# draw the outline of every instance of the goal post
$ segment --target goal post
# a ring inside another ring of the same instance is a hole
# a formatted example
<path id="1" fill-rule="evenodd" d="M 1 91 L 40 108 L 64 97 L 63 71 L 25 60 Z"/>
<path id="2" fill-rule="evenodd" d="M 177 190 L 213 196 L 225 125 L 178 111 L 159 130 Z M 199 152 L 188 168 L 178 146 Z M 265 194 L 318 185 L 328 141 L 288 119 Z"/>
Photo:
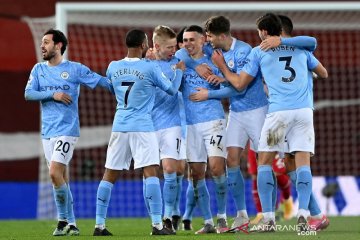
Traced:
<path id="1" fill-rule="evenodd" d="M 66 58 L 83 63 L 104 76 L 107 67 L 110 62 L 127 56 L 124 38 L 127 31 L 132 28 L 142 28 L 151 39 L 153 28 L 158 25 L 168 25 L 177 31 L 183 27 L 194 24 L 202 26 L 206 19 L 214 15 L 225 15 L 231 20 L 231 32 L 233 36 L 254 46 L 260 43 L 256 29 L 255 20 L 268 11 L 289 16 L 294 22 L 294 35 L 307 35 L 317 37 L 318 45 L 315 54 L 328 70 L 330 77 L 326 80 L 314 80 L 314 93 L 315 105 L 314 122 L 316 134 L 316 154 L 312 161 L 313 175 L 321 176 L 357 175 L 360 171 L 360 136 L 360 79 L 360 2 L 278 2 L 195 2 L 177 3 L 170 2 L 139 3 L 79 3 L 61 2 L 56 4 L 56 16 L 44 19 L 25 19 L 29 24 L 38 50 L 43 33 L 50 27 L 55 27 L 64 32 L 69 39 L 69 44 Z M 116 105 L 114 97 L 102 89 L 89 90 L 83 87 L 79 99 L 79 111 L 81 126 L 81 135 L 70 164 L 70 179 L 75 201 L 75 213 L 77 217 L 94 217 L 96 190 L 103 173 L 107 146 Z M 108 217 L 135 217 L 146 216 L 142 195 L 142 175 L 140 171 L 124 173 L 119 183 L 115 186 Z M 53 218 L 55 213 L 49 179 L 45 161 L 40 161 L 38 213 L 38 218 Z M 248 196 L 247 203 L 249 214 L 254 213 L 252 197 Z M 233 204 L 229 199 L 228 208 L 228 216 L 235 215 Z M 245 174 L 246 164 L 241 167 Z M 182 190 L 186 190 L 186 180 Z M 184 210 L 184 200 L 180 206 Z M 37 55 L 39 62 L 42 55 Z M 211 206 L 217 205 L 212 201 Z M 214 190 L 210 187 L 210 192 Z"/>

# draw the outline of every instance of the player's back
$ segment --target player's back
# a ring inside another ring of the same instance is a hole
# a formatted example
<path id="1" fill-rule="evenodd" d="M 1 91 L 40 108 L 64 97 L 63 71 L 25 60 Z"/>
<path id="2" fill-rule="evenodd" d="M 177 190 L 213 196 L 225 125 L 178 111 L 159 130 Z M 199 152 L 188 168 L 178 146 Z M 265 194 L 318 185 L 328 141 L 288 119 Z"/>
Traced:
<path id="1" fill-rule="evenodd" d="M 134 58 L 126 58 L 118 61 L 111 62 L 108 68 L 107 73 L 108 78 L 111 79 L 114 89 L 117 101 L 117 106 L 113 124 L 113 132 L 122 132 L 126 131 L 135 132 L 143 132 L 154 131 L 153 120 L 152 122 L 151 113 L 154 105 L 155 93 L 155 87 L 158 86 L 165 90 L 169 88 L 169 85 L 165 82 L 161 83 L 159 72 L 161 73 L 157 64 L 149 60 Z"/>
<path id="2" fill-rule="evenodd" d="M 249 56 L 249 66 L 244 67 L 249 74 L 251 68 L 258 68 L 259 65 L 263 76 L 269 90 L 269 99 L 270 103 L 269 108 L 269 112 L 284 110 L 289 110 L 301 108 L 313 108 L 312 89 L 312 79 L 309 71 L 317 66 L 318 61 L 310 52 L 295 47 L 280 45 L 280 46 L 269 50 L 265 52 L 256 47 Z"/>

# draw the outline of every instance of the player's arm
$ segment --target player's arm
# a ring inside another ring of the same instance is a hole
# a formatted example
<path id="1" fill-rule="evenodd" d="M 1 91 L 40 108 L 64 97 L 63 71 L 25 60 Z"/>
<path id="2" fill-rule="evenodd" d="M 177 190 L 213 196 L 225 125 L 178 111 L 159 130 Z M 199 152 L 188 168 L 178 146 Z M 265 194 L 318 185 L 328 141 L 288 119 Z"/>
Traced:
<path id="1" fill-rule="evenodd" d="M 215 50 L 212 56 L 212 60 L 222 73 L 226 79 L 227 80 L 238 90 L 243 90 L 254 78 L 253 76 L 244 71 L 241 71 L 239 75 L 230 71 L 226 64 L 223 56 L 221 51 L 217 50 Z"/>
<path id="2" fill-rule="evenodd" d="M 272 48 L 278 47 L 280 45 L 285 45 L 292 46 L 305 49 L 314 52 L 317 46 L 317 42 L 316 38 L 308 36 L 285 37 L 275 36 L 271 36 L 261 42 L 260 47 L 260 49 L 266 51 Z"/>
<path id="3" fill-rule="evenodd" d="M 328 78 L 328 73 L 325 67 L 319 62 L 319 64 L 312 70 L 317 76 L 317 78 L 321 78 L 324 79 Z"/>
<path id="4" fill-rule="evenodd" d="M 35 90 L 32 85 L 33 85 L 33 82 L 29 83 L 30 79 L 25 89 L 25 95 L 24 93 L 25 100 L 30 101 L 35 101 L 52 100 L 53 98 L 53 92 L 49 91 L 43 91 Z"/>
<path id="5" fill-rule="evenodd" d="M 176 57 L 185 63 L 186 67 L 187 67 L 194 70 L 198 73 L 198 75 L 205 79 L 210 75 L 212 74 L 212 72 L 211 67 L 205 64 L 200 64 L 193 60 L 190 56 L 186 50 L 187 49 L 181 48 L 183 49 L 179 49 L 175 54 Z"/>
<path id="6" fill-rule="evenodd" d="M 228 98 L 239 95 L 243 94 L 246 90 L 245 89 L 241 91 L 236 90 L 231 84 L 227 84 L 219 89 L 214 90 L 210 90 L 206 88 L 196 88 L 197 92 L 193 93 L 189 96 L 189 99 L 193 101 L 204 101 L 210 99 L 219 99 Z"/>
<path id="7" fill-rule="evenodd" d="M 318 59 L 310 52 L 306 52 L 308 57 L 307 63 L 308 67 L 311 71 L 317 75 L 317 77 L 325 79 L 328 77 L 328 73 L 326 69 Z"/>
<path id="8" fill-rule="evenodd" d="M 112 83 L 110 79 L 103 77 L 101 77 L 97 85 L 97 87 L 99 86 L 103 88 L 104 88 L 109 91 L 114 95 L 115 95 L 114 89 Z"/>
<path id="9" fill-rule="evenodd" d="M 112 84 L 110 80 L 94 72 L 84 65 L 79 63 L 80 64 L 76 65 L 78 68 L 79 76 L 79 80 L 81 84 L 91 88 L 92 89 L 99 86 L 104 88 L 114 94 L 114 90 Z"/>
<path id="10" fill-rule="evenodd" d="M 53 100 L 61 102 L 68 105 L 72 103 L 72 99 L 71 96 L 65 93 L 61 92 L 45 91 L 41 91 L 38 80 L 36 76 L 36 70 L 33 69 L 31 73 L 25 89 L 25 95 L 24 93 L 25 100 L 30 101 L 48 101 Z"/>
<path id="11" fill-rule="evenodd" d="M 161 69 L 157 64 L 153 64 L 155 65 L 154 69 L 155 73 L 155 77 L 156 85 L 157 86 L 164 91 L 170 95 L 175 95 L 178 91 L 180 87 L 182 80 L 183 72 L 185 69 L 185 64 L 182 60 L 175 65 L 175 72 L 173 81 L 171 81 L 165 76 L 161 70 Z"/>

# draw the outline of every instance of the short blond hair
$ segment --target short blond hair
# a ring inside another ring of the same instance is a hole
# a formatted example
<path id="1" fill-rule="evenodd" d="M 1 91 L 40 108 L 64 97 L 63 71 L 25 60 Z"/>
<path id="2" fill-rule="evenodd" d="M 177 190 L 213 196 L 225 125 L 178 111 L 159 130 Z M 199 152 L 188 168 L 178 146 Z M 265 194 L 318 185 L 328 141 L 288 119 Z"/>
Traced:
<path id="1" fill-rule="evenodd" d="M 153 32 L 153 43 L 158 43 L 161 41 L 172 39 L 176 38 L 177 36 L 174 30 L 167 26 L 161 25 L 160 25 L 156 27 L 155 28 Z"/>

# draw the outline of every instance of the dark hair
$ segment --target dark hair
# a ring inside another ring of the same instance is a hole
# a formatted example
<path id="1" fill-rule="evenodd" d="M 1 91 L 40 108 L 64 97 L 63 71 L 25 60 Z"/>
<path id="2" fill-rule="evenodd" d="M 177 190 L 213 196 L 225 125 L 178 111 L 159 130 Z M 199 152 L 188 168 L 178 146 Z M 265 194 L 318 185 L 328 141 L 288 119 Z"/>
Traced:
<path id="1" fill-rule="evenodd" d="M 257 26 L 259 30 L 266 30 L 270 36 L 280 36 L 282 29 L 281 22 L 280 18 L 276 15 L 272 13 L 268 13 L 258 18 L 256 22 Z"/>
<path id="2" fill-rule="evenodd" d="M 196 32 L 202 35 L 204 34 L 204 32 L 202 28 L 203 27 L 201 27 L 197 25 L 192 25 L 190 26 L 185 28 L 184 31 L 185 32 Z"/>
<path id="3" fill-rule="evenodd" d="M 230 35 L 230 20 L 224 16 L 211 16 L 205 23 L 205 31 L 217 35 L 219 35 L 223 33 L 228 35 L 229 33 Z"/>
<path id="4" fill-rule="evenodd" d="M 177 34 L 176 40 L 177 38 L 177 43 L 183 43 L 183 35 L 184 31 L 187 27 L 186 26 L 181 29 L 180 30 Z"/>
<path id="5" fill-rule="evenodd" d="M 145 39 L 146 39 L 146 35 L 144 31 L 138 29 L 134 29 L 129 31 L 128 31 L 126 35 L 126 46 L 129 48 L 135 48 L 139 47 L 143 44 Z"/>
<path id="6" fill-rule="evenodd" d="M 43 36 L 51 34 L 53 35 L 52 39 L 54 42 L 56 44 L 61 42 L 62 44 L 61 50 L 61 54 L 62 56 L 67 47 L 68 43 L 68 41 L 64 33 L 59 30 L 54 29 L 50 29 L 46 31 Z"/>
<path id="7" fill-rule="evenodd" d="M 278 15 L 279 19 L 280 17 L 283 32 L 288 35 L 291 35 L 293 30 L 293 24 L 291 20 L 288 16 L 282 15 Z"/>

